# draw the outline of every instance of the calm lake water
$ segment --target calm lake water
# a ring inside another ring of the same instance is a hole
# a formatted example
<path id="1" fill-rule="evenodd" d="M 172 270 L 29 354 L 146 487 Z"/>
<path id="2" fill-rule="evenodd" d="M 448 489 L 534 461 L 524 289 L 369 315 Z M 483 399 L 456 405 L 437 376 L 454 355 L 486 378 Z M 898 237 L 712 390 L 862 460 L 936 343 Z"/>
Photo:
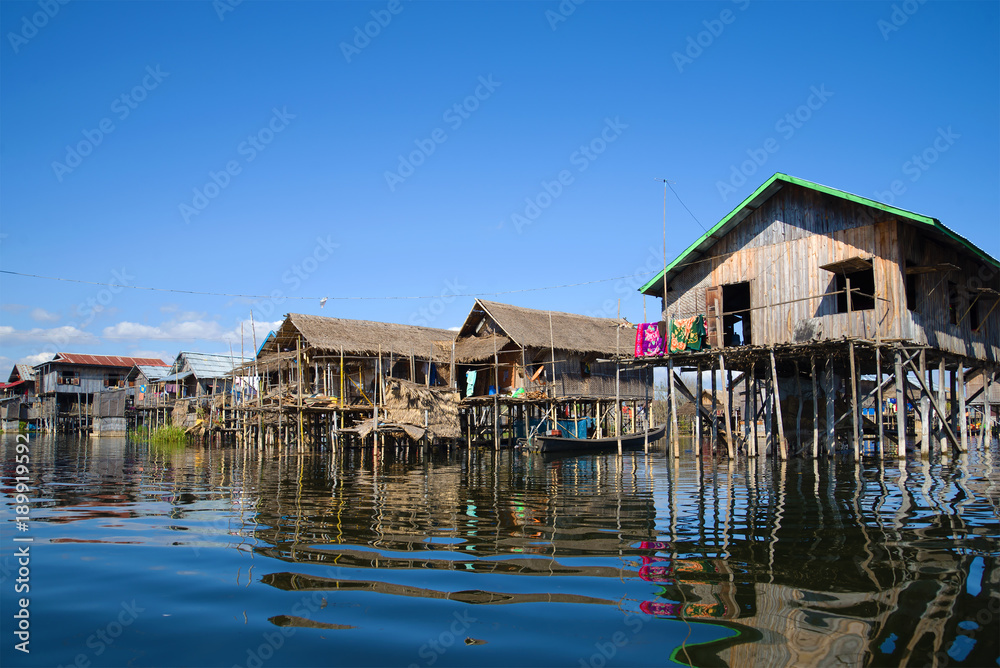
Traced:
<path id="1" fill-rule="evenodd" d="M 835 462 L 700 462 L 688 451 L 677 461 L 659 452 L 552 457 L 515 451 L 390 449 L 377 457 L 370 451 L 260 453 L 233 447 L 160 447 L 128 440 L 31 436 L 29 530 L 18 532 L 15 520 L 15 437 L 8 434 L 0 447 L 5 498 L 0 517 L 0 597 L 3 623 L 0 662 L 5 666 L 507 666 L 998 665 L 1000 618 L 1000 464 L 997 443 L 948 461 L 852 465 Z M 16 614 L 22 597 L 30 598 L 30 655 L 16 650 Z M 29 593 L 15 594 L 19 571 L 15 549 L 29 547 Z"/>

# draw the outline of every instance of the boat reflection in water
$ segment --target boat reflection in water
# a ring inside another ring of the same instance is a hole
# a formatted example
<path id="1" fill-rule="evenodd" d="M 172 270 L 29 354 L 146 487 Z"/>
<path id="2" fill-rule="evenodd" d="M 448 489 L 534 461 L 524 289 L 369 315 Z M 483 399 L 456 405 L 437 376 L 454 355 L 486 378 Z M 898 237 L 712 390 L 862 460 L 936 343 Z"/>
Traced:
<path id="1" fill-rule="evenodd" d="M 156 449 L 137 442 L 111 446 L 59 441 L 39 444 L 33 462 L 43 479 L 36 545 L 40 569 L 47 559 L 89 608 L 135 596 L 136 575 L 163 568 L 161 579 L 139 599 L 163 614 L 143 617 L 107 651 L 111 661 L 244 665 L 261 656 L 256 638 L 283 638 L 269 665 L 321 665 L 333 657 L 345 665 L 662 665 L 670 663 L 697 665 L 996 665 L 999 603 L 997 445 L 945 462 L 864 463 L 861 467 L 829 461 L 725 462 L 633 452 L 557 457 L 513 450 L 342 450 L 331 453 L 206 448 Z M 85 638 L 94 630 L 81 611 L 42 590 L 32 606 L 67 608 L 59 623 L 69 637 Z M 210 645 L 167 642 L 166 627 L 180 616 L 193 637 L 212 637 Z M 46 650 L 53 663 L 73 663 L 71 647 Z M 166 654 L 153 658 L 149 648 L 162 635 Z M 130 574 L 115 590 L 109 572 Z"/>

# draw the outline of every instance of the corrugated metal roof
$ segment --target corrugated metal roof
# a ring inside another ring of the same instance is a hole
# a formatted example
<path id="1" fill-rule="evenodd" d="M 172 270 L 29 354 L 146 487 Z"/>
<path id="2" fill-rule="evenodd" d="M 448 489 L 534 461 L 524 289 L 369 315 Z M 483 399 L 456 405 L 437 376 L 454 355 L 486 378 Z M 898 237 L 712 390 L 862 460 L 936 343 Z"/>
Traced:
<path id="1" fill-rule="evenodd" d="M 32 366 L 25 364 L 15 364 L 12 369 L 8 379 L 9 383 L 20 381 L 35 381 L 35 372 Z"/>
<path id="2" fill-rule="evenodd" d="M 189 371 L 185 371 L 185 372 L 164 376 L 158 379 L 157 382 L 174 382 L 178 380 L 182 380 L 189 377 L 193 375 L 193 372 Z"/>
<path id="3" fill-rule="evenodd" d="M 654 277 L 639 289 L 642 294 L 662 296 L 665 272 L 667 283 L 688 264 L 704 254 L 727 233 L 746 218 L 786 184 L 793 184 L 879 210 L 940 233 L 954 245 L 966 249 L 994 267 L 1000 267 L 1000 262 L 981 249 L 934 218 L 912 212 L 833 188 L 778 172 L 772 176 L 719 222 L 701 236 Z"/>
<path id="4" fill-rule="evenodd" d="M 221 378 L 232 374 L 234 368 L 252 360 L 252 357 L 243 357 L 239 355 L 213 354 L 194 352 L 181 352 L 171 369 L 182 369 L 191 371 L 197 379 Z"/>
<path id="5" fill-rule="evenodd" d="M 160 366 L 155 366 L 140 364 L 134 367 L 145 376 L 149 381 L 156 381 L 166 376 L 170 369 L 170 367 L 166 365 Z"/>
<path id="6" fill-rule="evenodd" d="M 138 364 L 153 366 L 170 366 L 158 358 L 145 358 L 118 356 L 97 355 L 66 353 L 58 353 L 52 361 L 36 365 L 36 369 L 44 364 L 55 363 L 130 368 Z"/>

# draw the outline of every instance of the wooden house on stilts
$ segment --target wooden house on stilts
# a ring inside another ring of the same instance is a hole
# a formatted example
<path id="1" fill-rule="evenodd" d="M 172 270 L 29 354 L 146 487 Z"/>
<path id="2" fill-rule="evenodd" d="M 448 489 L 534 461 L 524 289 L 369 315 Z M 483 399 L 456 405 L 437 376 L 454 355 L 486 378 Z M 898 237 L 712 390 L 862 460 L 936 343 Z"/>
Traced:
<path id="1" fill-rule="evenodd" d="M 615 362 L 634 347 L 634 328 L 625 321 L 526 308 L 477 299 L 455 340 L 456 381 L 465 409 L 465 434 L 467 442 L 498 445 L 526 437 L 532 429 L 559 430 L 562 436 L 612 435 L 634 430 L 647 413 L 652 389 L 652 369 Z"/>
<path id="2" fill-rule="evenodd" d="M 364 442 L 369 436 L 406 435 L 415 439 L 458 437 L 458 400 L 451 388 L 454 331 L 378 322 L 289 314 L 277 331 L 264 342 L 256 358 L 240 372 L 256 390 L 246 393 L 241 409 L 243 419 L 238 429 L 242 438 L 261 444 L 295 443 L 313 445 L 326 442 L 332 435 Z"/>
<path id="3" fill-rule="evenodd" d="M 732 397 L 735 385 L 746 389 L 742 407 L 724 400 L 722 426 L 706 408 L 695 425 L 699 431 L 713 429 L 726 440 L 730 458 L 740 449 L 751 456 L 768 451 L 782 458 L 796 454 L 829 455 L 843 445 L 858 459 L 866 447 L 879 456 L 893 450 L 903 458 L 908 442 L 920 444 L 920 455 L 927 457 L 933 448 L 965 450 L 969 442 L 965 385 L 970 376 L 982 377 L 982 394 L 989 398 L 1000 358 L 1000 262 L 935 219 L 778 172 L 642 287 L 642 294 L 663 297 L 663 316 L 668 334 L 700 317 L 707 347 L 686 350 L 683 340 L 661 357 L 645 357 L 646 363 L 668 366 L 671 386 L 678 382 L 677 370 L 709 372 L 712 384 L 721 377 L 722 397 Z M 989 400 L 983 407 L 985 430 L 996 420 Z M 862 375 L 872 389 L 862 393 Z"/>

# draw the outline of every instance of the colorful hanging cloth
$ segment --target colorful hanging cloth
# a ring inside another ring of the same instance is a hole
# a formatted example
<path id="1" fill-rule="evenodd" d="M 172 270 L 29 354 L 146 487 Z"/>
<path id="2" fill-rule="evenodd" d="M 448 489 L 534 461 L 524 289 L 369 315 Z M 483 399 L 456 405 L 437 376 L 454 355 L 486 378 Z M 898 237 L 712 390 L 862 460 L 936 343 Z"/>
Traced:
<path id="1" fill-rule="evenodd" d="M 698 351 L 705 347 L 709 347 L 705 338 L 704 315 L 700 315 L 671 321 L 670 335 L 668 348 L 670 353 L 676 353 L 690 350 Z"/>
<path id="2" fill-rule="evenodd" d="M 664 323 L 644 323 L 638 325 L 635 344 L 635 357 L 661 356 L 664 354 L 665 342 L 662 329 Z"/>

